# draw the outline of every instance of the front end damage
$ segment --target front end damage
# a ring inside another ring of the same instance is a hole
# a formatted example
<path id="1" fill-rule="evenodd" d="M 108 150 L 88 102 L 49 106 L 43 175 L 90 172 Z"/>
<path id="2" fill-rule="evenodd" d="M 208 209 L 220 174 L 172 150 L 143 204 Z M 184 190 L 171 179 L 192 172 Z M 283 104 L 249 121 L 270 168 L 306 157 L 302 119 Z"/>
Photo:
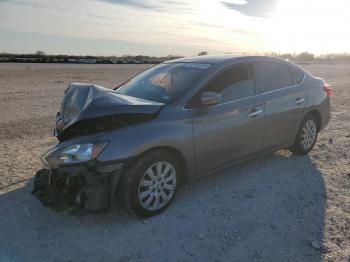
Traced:
<path id="1" fill-rule="evenodd" d="M 35 176 L 33 194 L 40 200 L 43 205 L 56 210 L 63 210 L 73 207 L 80 207 L 90 210 L 99 210 L 108 208 L 113 200 L 117 183 L 127 158 L 121 161 L 110 156 L 108 163 L 98 161 L 97 157 L 108 144 L 108 141 L 98 141 L 99 134 L 111 132 L 118 129 L 152 120 L 157 116 L 164 104 L 122 95 L 113 90 L 88 84 L 71 84 L 66 91 L 61 106 L 61 110 L 57 115 L 55 132 L 54 133 L 60 143 L 46 153 L 42 158 L 44 165 L 49 168 L 38 171 Z M 77 142 L 81 137 L 85 141 L 81 143 Z"/>
<path id="2" fill-rule="evenodd" d="M 70 209 L 74 207 L 82 208 L 93 211 L 102 210 L 109 208 L 114 197 L 116 187 L 121 171 L 122 163 L 116 163 L 103 166 L 95 164 L 89 165 L 66 167 L 39 170 L 36 174 L 34 180 L 34 186 L 32 194 L 38 198 L 42 205 L 57 211 L 61 211 Z"/>
<path id="3" fill-rule="evenodd" d="M 164 104 L 128 96 L 117 93 L 116 91 L 97 86 L 86 84 L 71 84 L 66 91 L 61 106 L 61 111 L 57 113 L 56 122 L 56 126 L 54 133 L 59 141 L 61 142 L 82 136 L 101 132 L 105 131 L 109 131 L 151 120 L 155 118 Z"/>

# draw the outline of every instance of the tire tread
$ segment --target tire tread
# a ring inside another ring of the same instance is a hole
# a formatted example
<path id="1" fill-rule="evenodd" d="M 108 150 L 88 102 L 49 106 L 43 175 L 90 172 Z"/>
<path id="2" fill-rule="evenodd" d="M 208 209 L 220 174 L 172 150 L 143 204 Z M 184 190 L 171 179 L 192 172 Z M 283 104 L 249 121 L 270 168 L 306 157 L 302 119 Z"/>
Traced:
<path id="1" fill-rule="evenodd" d="M 318 135 L 318 129 L 316 132 L 316 138 L 314 143 L 309 150 L 305 150 L 301 147 L 300 140 L 302 129 L 305 123 L 309 120 L 313 120 L 316 124 L 317 128 L 318 126 L 318 122 L 316 118 L 311 114 L 307 114 L 302 121 L 298 129 L 294 144 L 290 149 L 291 152 L 297 155 L 305 155 L 309 153 L 313 148 L 316 143 Z"/>
<path id="2" fill-rule="evenodd" d="M 140 217 L 149 217 L 157 214 L 161 212 L 167 208 L 171 201 L 159 210 L 155 211 L 150 211 L 142 210 L 138 207 L 133 198 L 134 188 L 138 187 L 139 177 L 141 176 L 140 171 L 149 165 L 149 162 L 156 162 L 160 160 L 167 159 L 172 162 L 175 166 L 177 170 L 180 170 L 178 162 L 176 158 L 170 152 L 163 150 L 156 150 L 144 154 L 129 165 L 121 177 L 117 187 L 117 194 L 122 204 L 126 209 L 130 213 Z M 173 200 L 176 194 L 176 190 L 172 199 Z"/>

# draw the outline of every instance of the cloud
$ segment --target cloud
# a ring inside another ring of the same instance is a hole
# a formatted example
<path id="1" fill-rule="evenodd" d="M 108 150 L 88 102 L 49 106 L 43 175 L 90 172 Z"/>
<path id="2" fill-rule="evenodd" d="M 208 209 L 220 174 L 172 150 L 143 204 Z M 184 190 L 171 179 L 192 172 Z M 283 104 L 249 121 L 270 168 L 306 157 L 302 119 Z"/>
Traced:
<path id="1" fill-rule="evenodd" d="M 98 0 L 96 1 L 103 2 L 117 5 L 126 6 L 133 8 L 148 10 L 151 10 L 160 12 L 164 12 L 178 10 L 182 12 L 183 13 L 187 13 L 191 11 L 192 11 L 190 7 L 191 5 L 187 2 L 172 0 L 155 1 L 143 0 Z"/>
<path id="2" fill-rule="evenodd" d="M 147 1 L 133 0 L 98 0 L 100 1 L 107 2 L 112 4 L 128 6 L 130 7 L 144 9 L 155 9 L 158 7 L 153 5 L 152 5 L 146 2 Z"/>
<path id="3" fill-rule="evenodd" d="M 70 41 L 70 37 L 79 38 L 81 43 L 89 39 L 108 39 L 119 42 L 118 46 L 121 52 L 132 52 L 134 47 L 138 52 L 142 51 L 141 45 L 155 46 L 160 49 L 147 47 L 143 53 L 169 52 L 167 53 L 195 54 L 197 49 L 203 49 L 214 52 L 238 51 L 250 48 L 261 36 L 256 32 L 253 19 L 241 16 L 230 17 L 230 9 L 225 8 L 220 1 L 226 1 L 234 4 L 248 5 L 247 0 L 212 0 L 206 3 L 199 0 L 94 0 L 87 2 L 83 0 L 63 0 L 59 2 L 50 0 L 0 0 L 0 30 L 12 32 L 27 32 L 56 35 L 67 38 L 58 41 L 71 53 L 70 46 L 78 46 L 77 41 Z M 96 40 L 89 44 L 84 43 L 86 54 L 91 50 L 99 50 Z M 140 46 L 121 44 L 122 40 L 132 43 L 136 43 Z M 41 43 L 40 38 L 36 37 L 32 44 Z M 107 45 L 111 53 L 118 52 L 118 49 L 113 49 Z M 102 45 L 107 46 L 106 41 L 104 40 Z M 79 52 L 76 48 L 73 52 Z M 11 43 L 7 43 L 9 48 Z"/>
<path id="4" fill-rule="evenodd" d="M 246 0 L 230 0 L 231 5 L 232 4 L 241 5 L 247 4 L 249 2 Z"/>
<path id="5" fill-rule="evenodd" d="M 0 52 L 19 53 L 32 53 L 38 50 L 41 50 L 49 54 L 91 55 L 104 55 L 108 56 L 113 55 L 119 56 L 124 55 L 143 55 L 166 56 L 171 54 L 180 55 L 188 55 L 186 56 L 197 54 L 202 48 L 188 44 L 178 46 L 173 44 L 160 43 L 156 44 L 148 44 L 129 41 L 118 40 L 71 37 L 60 36 L 48 34 L 25 32 L 9 32 L 0 30 L 0 38 L 5 40 L 0 42 Z M 203 43 L 209 43 L 209 39 L 205 41 L 201 39 Z M 21 44 L 25 41 L 26 45 Z"/>
<path id="6" fill-rule="evenodd" d="M 269 17 L 269 13 L 271 13 L 276 5 L 279 1 L 280 0 L 247 0 L 246 3 L 237 3 L 237 1 L 230 2 L 226 1 L 222 1 L 221 4 L 223 4 L 226 8 L 241 12 L 243 14 L 254 17 L 265 18 Z"/>
<path id="7" fill-rule="evenodd" d="M 195 24 L 202 27 L 208 27 L 215 28 L 223 30 L 230 32 L 231 32 L 243 35 L 250 37 L 254 37 L 255 38 L 260 36 L 259 33 L 247 30 L 235 28 L 232 28 L 228 26 L 224 26 L 213 24 L 198 22 L 197 23 L 193 23 Z"/>
<path id="8" fill-rule="evenodd" d="M 20 6 L 28 7 L 38 9 L 53 9 L 58 10 L 64 12 L 69 12 L 70 10 L 70 8 L 66 8 L 62 7 L 63 5 L 58 4 L 52 5 L 52 3 L 48 2 L 32 2 L 24 0 L 0 0 L 0 3 L 8 3 Z"/>

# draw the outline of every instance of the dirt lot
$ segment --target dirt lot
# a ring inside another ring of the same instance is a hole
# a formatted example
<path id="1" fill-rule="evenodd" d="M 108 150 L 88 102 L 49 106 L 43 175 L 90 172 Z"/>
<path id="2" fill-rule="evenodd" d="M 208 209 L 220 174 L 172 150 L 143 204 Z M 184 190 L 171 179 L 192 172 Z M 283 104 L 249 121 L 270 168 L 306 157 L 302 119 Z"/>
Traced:
<path id="1" fill-rule="evenodd" d="M 350 261 L 350 65 L 315 65 L 305 66 L 307 70 L 326 79 L 334 88 L 332 119 L 329 125 L 320 135 L 314 150 L 307 156 L 295 156 L 286 151 L 277 152 L 223 171 L 219 174 L 202 179 L 194 184 L 182 187 L 177 198 L 168 210 L 161 215 L 145 220 L 140 220 L 129 215 L 119 206 L 107 214 L 73 214 L 57 213 L 43 207 L 30 195 L 32 175 L 41 167 L 39 156 L 56 140 L 51 136 L 55 116 L 64 90 L 69 82 L 88 82 L 110 87 L 114 86 L 147 67 L 142 65 L 88 65 L 0 64 L 0 261 L 256 261 Z"/>

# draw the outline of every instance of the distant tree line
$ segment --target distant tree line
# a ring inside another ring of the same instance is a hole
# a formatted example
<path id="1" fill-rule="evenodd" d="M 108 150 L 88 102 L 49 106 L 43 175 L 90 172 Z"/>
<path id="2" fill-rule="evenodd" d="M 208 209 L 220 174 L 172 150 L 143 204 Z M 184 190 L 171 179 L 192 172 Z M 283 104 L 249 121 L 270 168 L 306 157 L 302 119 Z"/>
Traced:
<path id="1" fill-rule="evenodd" d="M 350 53 L 336 53 L 322 54 L 317 56 L 313 54 L 308 52 L 294 53 L 286 53 L 270 52 L 268 53 L 264 53 L 264 55 L 278 57 L 289 60 L 293 61 L 302 62 L 323 61 L 350 61 Z M 198 56 L 207 55 L 208 55 L 208 51 L 202 51 L 198 53 Z M 246 53 L 246 55 L 250 55 L 252 54 Z M 226 53 L 229 54 L 231 53 Z"/>
<path id="2" fill-rule="evenodd" d="M 46 54 L 42 51 L 38 51 L 33 54 L 18 54 L 4 53 L 0 53 L 0 62 L 17 62 L 40 63 L 74 63 L 97 64 L 155 64 L 174 59 L 181 58 L 181 56 L 177 56 L 171 55 L 164 57 L 159 57 L 139 55 L 136 56 L 126 55 L 120 57 L 114 56 L 99 56 L 85 55 L 81 56 L 77 55 L 50 55 Z"/>
<path id="3" fill-rule="evenodd" d="M 42 51 L 37 51 L 36 53 L 30 54 L 20 54 L 0 53 L 0 62 L 17 62 L 40 63 L 73 63 L 96 64 L 157 64 L 166 61 L 181 58 L 181 56 L 177 56 L 171 55 L 163 57 L 148 56 L 142 55 L 130 56 L 132 55 L 116 56 L 97 56 L 87 55 L 83 56 L 71 55 L 50 55 L 46 54 Z M 272 52 L 268 53 L 265 53 L 265 55 L 273 56 L 298 62 L 329 61 L 350 61 L 350 53 L 332 53 L 319 55 L 317 56 L 309 52 L 295 53 L 281 53 Z M 199 56 L 208 54 L 208 51 L 202 51 L 198 53 Z"/>
<path id="4" fill-rule="evenodd" d="M 287 59 L 293 61 L 306 61 L 310 62 L 315 61 L 350 61 L 350 53 L 336 53 L 322 54 L 317 56 L 313 54 L 308 52 L 296 53 L 278 53 L 272 52 L 270 53 L 265 53 L 265 55 L 273 56 L 282 58 Z"/>

